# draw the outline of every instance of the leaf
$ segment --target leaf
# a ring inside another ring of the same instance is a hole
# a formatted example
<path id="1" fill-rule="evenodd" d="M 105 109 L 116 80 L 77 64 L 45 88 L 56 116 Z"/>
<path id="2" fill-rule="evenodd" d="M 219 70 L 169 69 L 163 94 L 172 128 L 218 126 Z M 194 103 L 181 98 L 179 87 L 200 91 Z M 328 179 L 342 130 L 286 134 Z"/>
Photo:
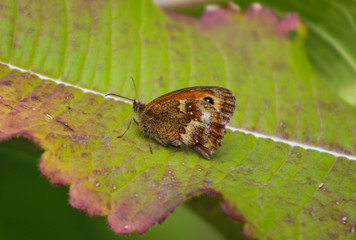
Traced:
<path id="1" fill-rule="evenodd" d="M 287 1 L 274 1 L 263 0 L 259 3 L 274 9 L 281 15 L 291 12 L 296 12 L 308 26 L 308 37 L 306 40 L 306 50 L 313 68 L 320 78 L 321 81 L 328 85 L 331 90 L 337 93 L 344 100 L 355 106 L 356 102 L 356 51 L 354 45 L 355 31 L 356 29 L 355 24 L 356 8 L 354 1 L 310 1 L 306 2 L 289 0 Z M 246 8 L 256 1 L 242 0 L 236 1 L 241 7 Z"/>
<path id="2" fill-rule="evenodd" d="M 49 1 L 45 3 L 18 1 L 16 6 L 11 2 L 1 3 L 1 32 L 8 33 L 1 37 L 0 60 L 4 63 L 49 76 L 53 79 L 96 91 L 96 93 L 84 92 L 76 87 L 56 83 L 40 76 L 10 68 L 3 63 L 0 67 L 0 139 L 21 135 L 31 139 L 45 150 L 40 160 L 40 170 L 52 183 L 70 185 L 70 204 L 92 215 L 108 215 L 109 226 L 117 233 L 145 232 L 154 223 L 163 221 L 172 211 L 189 197 L 200 193 L 220 194 L 224 200 L 224 211 L 232 217 L 246 221 L 245 234 L 254 238 L 329 238 L 353 237 L 356 218 L 354 209 L 355 161 L 350 160 L 355 154 L 355 108 L 344 103 L 321 83 L 311 69 L 303 48 L 305 28 L 293 13 L 279 22 L 272 11 L 254 7 L 242 13 L 232 7 L 207 11 L 200 20 L 174 15 L 167 16 L 148 1 L 82 2 Z M 152 142 L 153 154 L 149 152 L 149 140 L 142 135 L 136 127 L 131 127 L 123 138 L 116 138 L 125 131 L 132 116 L 131 106 L 123 102 L 105 98 L 98 93 L 114 92 L 131 97 L 134 93 L 131 87 L 130 76 L 135 78 L 140 98 L 145 102 L 166 92 L 188 86 L 199 85 L 218 85 L 230 88 L 237 97 L 237 109 L 231 123 L 232 127 L 276 137 L 278 141 L 229 130 L 221 147 L 209 162 L 188 149 L 181 151 Z M 297 35 L 293 41 L 286 36 L 291 30 Z M 295 142 L 307 144 L 296 147 Z M 14 19 L 23 24 L 14 25 Z M 312 151 L 312 145 L 320 148 Z"/>
<path id="3" fill-rule="evenodd" d="M 81 239 L 92 240 L 103 239 L 107 240 L 130 239 L 142 239 L 143 237 L 133 233 L 129 236 L 119 236 L 108 229 L 105 217 L 93 217 L 89 218 L 85 212 L 80 212 L 70 206 L 67 201 L 68 195 L 68 191 L 67 187 L 52 187 L 45 178 L 39 177 L 37 164 L 37 160 L 40 156 L 42 151 L 29 141 L 19 138 L 15 138 L 0 143 L 0 178 L 2 194 L 0 201 L 1 206 L 7 206 L 1 208 L 0 225 L 0 239 L 27 239 L 46 240 Z M 223 239 L 219 233 L 202 219 L 184 206 L 180 206 L 162 225 L 154 227 L 144 235 L 144 239 L 170 239 L 174 240 L 185 239 L 196 239 L 202 237 L 208 240 L 212 240 Z M 240 223 L 228 218 L 222 213 L 219 204 L 215 210 L 233 226 Z M 236 236 L 235 229 L 232 236 Z"/>

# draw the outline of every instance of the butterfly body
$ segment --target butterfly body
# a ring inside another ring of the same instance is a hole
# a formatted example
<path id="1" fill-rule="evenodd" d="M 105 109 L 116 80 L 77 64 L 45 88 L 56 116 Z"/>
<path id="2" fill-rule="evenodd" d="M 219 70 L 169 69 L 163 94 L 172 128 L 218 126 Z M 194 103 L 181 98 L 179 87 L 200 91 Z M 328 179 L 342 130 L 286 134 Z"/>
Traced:
<path id="1" fill-rule="evenodd" d="M 232 117 L 235 107 L 235 98 L 231 91 L 225 88 L 208 86 L 194 87 L 186 88 L 171 92 L 160 97 L 152 101 L 146 105 L 134 100 L 133 106 L 138 118 L 138 125 L 143 133 L 155 139 L 163 145 L 169 145 L 178 146 L 185 145 L 197 152 L 203 157 L 208 159 L 221 146 L 221 141 L 226 132 L 225 127 Z"/>

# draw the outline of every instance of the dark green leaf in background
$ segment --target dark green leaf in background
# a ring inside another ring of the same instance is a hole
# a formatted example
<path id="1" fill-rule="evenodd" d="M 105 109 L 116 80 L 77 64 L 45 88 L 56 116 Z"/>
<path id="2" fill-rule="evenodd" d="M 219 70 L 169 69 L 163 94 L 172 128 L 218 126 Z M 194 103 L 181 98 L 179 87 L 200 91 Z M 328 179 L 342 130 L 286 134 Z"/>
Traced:
<path id="1" fill-rule="evenodd" d="M 356 5 L 354 1 L 350 0 L 337 1 L 313 0 L 304 1 L 282 0 L 273 1 L 263 0 L 259 3 L 272 8 L 277 13 L 282 16 L 289 12 L 296 12 L 308 26 L 308 35 L 305 48 L 311 63 L 314 71 L 318 74 L 319 79 L 346 101 L 354 105 L 356 104 L 356 50 L 354 46 L 354 42 L 356 30 Z M 246 8 L 255 1 L 243 0 L 234 1 L 243 8 Z"/>

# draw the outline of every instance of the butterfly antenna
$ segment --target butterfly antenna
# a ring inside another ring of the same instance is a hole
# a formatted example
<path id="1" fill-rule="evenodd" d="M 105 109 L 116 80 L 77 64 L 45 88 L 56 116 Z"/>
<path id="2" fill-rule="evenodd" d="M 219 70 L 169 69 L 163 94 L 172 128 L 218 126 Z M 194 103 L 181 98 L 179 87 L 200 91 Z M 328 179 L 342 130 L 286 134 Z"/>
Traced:
<path id="1" fill-rule="evenodd" d="M 109 93 L 105 95 L 105 97 L 108 96 L 114 96 L 128 100 L 132 101 L 133 103 L 134 101 L 134 99 L 133 99 L 119 95 L 113 93 Z"/>
<path id="2" fill-rule="evenodd" d="M 133 84 L 134 89 L 135 89 L 136 97 L 138 100 L 138 97 L 137 88 L 136 88 L 134 80 L 132 76 L 131 77 Z"/>

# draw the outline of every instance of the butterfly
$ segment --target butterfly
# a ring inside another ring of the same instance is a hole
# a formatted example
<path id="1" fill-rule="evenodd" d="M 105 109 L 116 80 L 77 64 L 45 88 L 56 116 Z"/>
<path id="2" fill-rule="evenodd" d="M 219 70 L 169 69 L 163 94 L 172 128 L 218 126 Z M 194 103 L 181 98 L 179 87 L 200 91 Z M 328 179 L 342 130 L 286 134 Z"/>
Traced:
<path id="1" fill-rule="evenodd" d="M 221 145 L 221 141 L 226 133 L 225 127 L 229 122 L 235 110 L 235 97 L 231 91 L 225 88 L 214 86 L 198 86 L 181 89 L 171 92 L 157 98 L 147 104 L 142 103 L 133 99 L 122 97 L 133 101 L 133 109 L 137 116 L 138 120 L 133 119 L 143 133 L 154 139 L 164 146 L 171 145 L 178 147 L 185 145 L 189 147 L 206 159 L 209 159 L 212 155 Z M 109 95 L 122 96 L 110 93 Z"/>

